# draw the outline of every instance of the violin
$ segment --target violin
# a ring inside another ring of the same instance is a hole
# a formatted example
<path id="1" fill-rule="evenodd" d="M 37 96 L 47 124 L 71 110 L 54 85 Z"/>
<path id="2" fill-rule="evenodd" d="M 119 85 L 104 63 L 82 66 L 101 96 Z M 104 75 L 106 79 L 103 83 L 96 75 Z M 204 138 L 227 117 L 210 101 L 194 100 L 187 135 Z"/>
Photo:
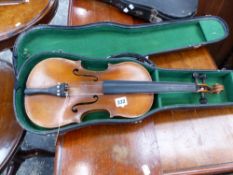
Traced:
<path id="1" fill-rule="evenodd" d="M 88 70 L 82 67 L 81 61 L 74 61 L 62 58 L 49 58 L 38 63 L 32 70 L 29 75 L 26 83 L 26 87 L 24 91 L 25 97 L 24 103 L 26 112 L 30 120 L 37 125 L 46 128 L 53 128 L 75 123 L 80 123 L 87 113 L 98 111 L 109 111 L 110 117 L 114 117 L 118 116 L 128 118 L 133 118 L 141 116 L 149 111 L 152 106 L 154 99 L 154 94 L 165 93 L 187 92 L 198 93 L 204 93 L 219 94 L 224 88 L 221 84 L 216 84 L 211 87 L 206 84 L 170 82 L 157 82 L 153 81 L 148 71 L 141 64 L 134 62 L 123 62 L 115 64 L 108 64 L 108 69 L 101 71 Z"/>

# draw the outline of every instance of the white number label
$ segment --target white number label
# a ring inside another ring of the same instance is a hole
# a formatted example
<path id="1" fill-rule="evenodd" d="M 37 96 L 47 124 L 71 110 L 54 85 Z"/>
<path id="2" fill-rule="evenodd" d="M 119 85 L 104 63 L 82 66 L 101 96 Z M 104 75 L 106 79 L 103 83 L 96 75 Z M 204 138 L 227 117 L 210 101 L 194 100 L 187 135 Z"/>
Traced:
<path id="1" fill-rule="evenodd" d="M 121 98 L 116 98 L 115 101 L 116 107 L 122 107 L 123 108 L 128 105 L 127 98 L 125 97 L 119 97 Z"/>

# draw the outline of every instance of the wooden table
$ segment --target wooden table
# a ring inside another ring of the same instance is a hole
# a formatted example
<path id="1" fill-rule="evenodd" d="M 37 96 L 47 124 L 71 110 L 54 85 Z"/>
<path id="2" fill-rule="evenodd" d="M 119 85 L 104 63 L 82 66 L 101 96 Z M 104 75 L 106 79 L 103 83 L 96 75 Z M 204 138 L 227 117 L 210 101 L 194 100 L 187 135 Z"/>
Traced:
<path id="1" fill-rule="evenodd" d="M 21 164 L 27 159 L 34 157 L 54 157 L 54 152 L 39 149 L 35 149 L 21 150 L 20 146 L 23 141 L 26 132 L 19 125 L 16 120 L 13 107 L 13 95 L 14 83 L 15 77 L 13 72 L 13 68 L 11 64 L 3 60 L 0 60 L 0 118 L 0 174 L 4 174 L 11 175 L 15 175 Z"/>
<path id="2" fill-rule="evenodd" d="M 233 107 L 228 108 L 210 109 L 177 110 L 161 112 L 154 115 L 137 124 L 102 126 L 94 126 L 85 128 L 71 132 L 59 137 L 56 149 L 55 170 L 55 174 L 61 175 L 70 174 L 68 175 L 77 174 L 87 175 L 94 174 L 106 175 L 131 174 L 145 174 L 143 175 L 156 174 L 209 174 L 233 171 Z M 77 25 L 100 21 L 113 21 L 128 24 L 133 24 L 141 22 L 123 14 L 114 8 L 100 2 L 92 0 L 71 0 L 69 18 L 69 25 Z M 197 49 L 193 49 L 166 54 L 158 55 L 151 58 L 159 67 L 167 68 L 204 69 L 216 69 L 216 66 L 208 52 L 204 47 Z"/>
<path id="3" fill-rule="evenodd" d="M 1 89 L 0 98 L 0 171 L 4 169 L 12 158 L 17 150 L 22 140 L 23 136 L 23 130 L 16 121 L 14 114 L 13 105 L 13 94 L 14 78 L 13 69 L 11 65 L 5 61 L 0 60 L 0 91 Z"/>
<path id="4" fill-rule="evenodd" d="M 33 149 L 25 151 L 20 150 L 19 147 L 23 140 L 25 132 L 19 125 L 16 120 L 14 115 L 13 102 L 14 75 L 12 65 L 11 65 L 5 61 L 0 60 L 0 91 L 1 89 L 0 98 L 0 175 L 4 169 L 7 174 L 15 174 L 19 167 L 22 162 L 26 159 L 31 157 L 40 156 L 46 157 L 47 156 L 54 156 L 54 153 L 49 152 L 42 150 L 37 149 Z M 6 6 L 0 6 L 0 51 L 4 49 L 12 48 L 15 40 L 18 35 L 34 25 L 40 23 L 48 23 L 52 18 L 55 14 L 56 10 L 58 6 L 58 0 L 31 0 L 26 3 L 18 5 Z"/>
<path id="5" fill-rule="evenodd" d="M 54 16 L 58 6 L 58 0 L 31 0 L 23 4 L 15 5 L 4 6 L 0 6 L 0 50 L 6 49 L 8 48 L 12 48 L 12 47 L 17 36 L 24 31 L 36 24 L 47 24 L 53 17 Z"/>

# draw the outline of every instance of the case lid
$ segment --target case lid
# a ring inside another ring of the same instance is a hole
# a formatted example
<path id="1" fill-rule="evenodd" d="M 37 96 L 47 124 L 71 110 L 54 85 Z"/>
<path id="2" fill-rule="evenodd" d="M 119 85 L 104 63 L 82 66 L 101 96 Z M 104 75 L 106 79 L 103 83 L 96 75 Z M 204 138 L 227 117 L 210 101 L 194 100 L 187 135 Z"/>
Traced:
<path id="1" fill-rule="evenodd" d="M 172 51 L 185 48 L 193 47 L 197 47 L 222 40 L 223 39 L 228 36 L 228 29 L 226 23 L 221 19 L 217 17 L 201 17 L 192 19 L 176 21 L 156 24 L 152 24 L 129 26 L 112 23 L 98 23 L 76 27 L 58 26 L 41 26 L 35 27 L 20 35 L 14 47 L 14 63 L 15 73 L 17 74 L 22 65 L 27 59 L 36 54 L 43 52 L 63 52 L 93 58 L 102 58 L 123 53 L 137 53 L 146 56 L 164 52 Z"/>

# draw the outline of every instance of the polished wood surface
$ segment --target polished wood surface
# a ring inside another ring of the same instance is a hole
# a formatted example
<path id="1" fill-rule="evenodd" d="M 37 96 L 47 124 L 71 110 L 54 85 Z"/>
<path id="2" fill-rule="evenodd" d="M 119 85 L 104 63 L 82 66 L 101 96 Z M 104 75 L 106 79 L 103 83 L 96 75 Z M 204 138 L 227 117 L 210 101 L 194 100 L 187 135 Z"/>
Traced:
<path id="1" fill-rule="evenodd" d="M 152 81 L 150 74 L 144 67 L 139 64 L 132 62 L 127 62 L 115 64 L 109 64 L 107 69 L 102 71 L 94 71 L 83 68 L 80 61 L 74 61 L 61 58 L 51 58 L 40 62 L 40 63 L 35 66 L 29 75 L 26 85 L 28 91 L 37 89 L 55 87 L 57 93 L 57 86 L 58 82 L 62 82 L 67 83 L 67 88 L 66 92 L 58 92 L 61 93 L 67 93 L 66 97 L 57 96 L 57 94 L 53 95 L 38 94 L 34 95 L 25 95 L 25 109 L 28 116 L 33 123 L 45 128 L 53 128 L 75 123 L 81 123 L 87 113 L 95 111 L 108 111 L 111 117 L 115 117 L 120 116 L 128 118 L 134 118 L 142 115 L 149 111 L 153 103 L 154 95 L 152 94 L 110 94 L 108 95 L 104 94 L 104 89 L 103 85 L 105 80 L 145 81 Z M 127 106 L 117 106 L 115 100 L 123 97 L 127 99 Z M 74 69 L 78 71 L 77 73 L 73 73 Z"/>
<path id="2" fill-rule="evenodd" d="M 148 171 L 152 173 L 161 174 L 159 155 L 156 137 L 154 137 L 155 128 L 154 124 L 149 121 L 144 121 L 143 125 L 139 124 L 135 124 L 112 126 L 105 126 L 89 127 L 81 129 L 77 132 L 73 132 L 59 138 L 59 140 L 57 144 L 55 168 L 55 174 L 63 175 L 67 174 L 72 175 L 76 175 L 80 174 L 85 175 L 97 174 L 102 175 L 110 175 L 130 174 L 134 175 L 147 174 Z"/>
<path id="3" fill-rule="evenodd" d="M 51 20 L 54 15 L 58 5 L 58 0 L 31 0 L 27 2 L 22 4 L 4 6 L 0 6 L 0 50 L 3 49 L 11 47 L 17 35 L 34 25 L 38 23 L 47 23 Z"/>
<path id="4" fill-rule="evenodd" d="M 68 25 L 82 25 L 90 23 L 100 22 L 104 21 L 106 22 L 110 22 L 108 21 L 124 24 L 134 24 L 139 23 L 142 21 L 137 19 L 131 17 L 131 16 L 124 14 L 119 10 L 114 7 L 97 0 L 85 0 L 87 1 L 82 0 L 78 1 L 72 0 L 70 1 L 69 10 Z"/>
<path id="5" fill-rule="evenodd" d="M 103 126 L 101 125 L 88 127 L 71 132 L 59 137 L 56 149 L 55 174 L 81 174 L 85 175 L 94 174 L 167 174 L 175 175 L 184 174 L 210 174 L 233 171 L 233 149 L 232 145 L 233 141 L 233 107 L 213 109 L 215 108 L 204 109 L 174 110 L 161 112 L 147 118 L 140 123 L 135 124 L 115 125 Z M 154 56 L 150 58 L 160 67 L 176 69 L 216 69 L 216 66 L 206 48 L 200 48 Z M 85 0 L 73 0 L 70 9 L 70 21 L 72 25 L 81 24 L 98 21 L 100 13 L 97 7 L 107 10 L 106 16 L 102 13 L 102 18 L 115 21 L 126 20 L 128 24 L 132 24 L 136 22 L 130 17 L 125 17 L 125 15 L 115 15 L 114 9 L 105 4 L 101 5 L 101 2 Z M 89 12 L 85 15 L 79 15 L 79 9 Z"/>
<path id="6" fill-rule="evenodd" d="M 23 131 L 16 121 L 15 116 L 14 118 L 13 103 L 13 91 L 14 77 L 13 70 L 10 64 L 6 62 L 2 61 L 0 61 L 0 91 L 1 89 L 0 98 L 0 170 L 3 170 L 2 169 L 10 159 L 16 150 L 23 134 Z"/>
<path id="7" fill-rule="evenodd" d="M 198 11 L 197 15 L 200 16 L 209 15 L 213 15 L 218 16 L 224 19 L 227 23 L 229 27 L 229 37 L 222 41 L 209 45 L 208 48 L 211 54 L 214 58 L 218 65 L 221 66 L 225 63 L 227 57 L 232 53 L 233 45 L 233 18 L 232 1 L 230 0 L 213 0 L 209 1 L 203 0 L 199 0 L 199 4 Z"/>

